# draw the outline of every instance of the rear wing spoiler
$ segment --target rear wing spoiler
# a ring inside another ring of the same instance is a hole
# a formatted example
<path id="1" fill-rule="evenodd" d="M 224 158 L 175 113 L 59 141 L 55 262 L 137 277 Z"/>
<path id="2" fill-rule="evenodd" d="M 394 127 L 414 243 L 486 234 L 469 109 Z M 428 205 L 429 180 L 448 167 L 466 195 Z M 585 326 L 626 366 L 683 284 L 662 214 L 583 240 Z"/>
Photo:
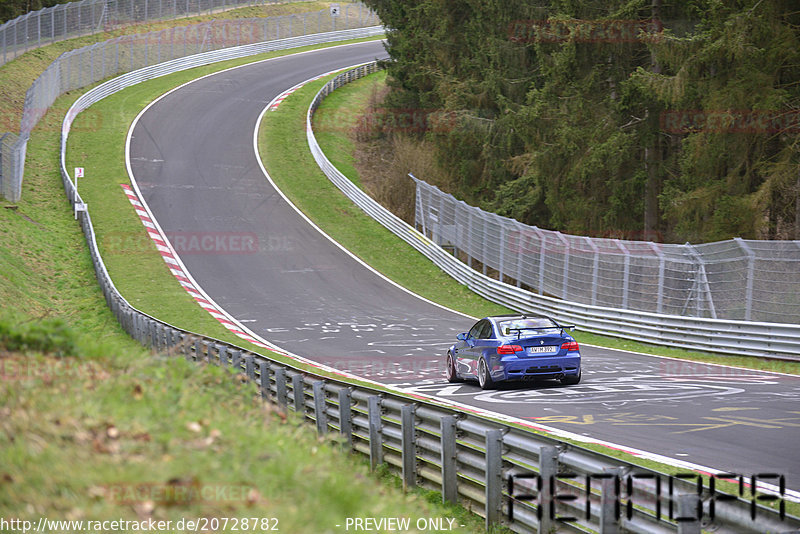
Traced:
<path id="1" fill-rule="evenodd" d="M 556 326 L 534 327 L 527 327 L 509 328 L 507 327 L 503 329 L 503 333 L 507 335 L 515 331 L 517 332 L 517 339 L 520 339 L 522 331 L 550 330 L 556 328 L 560 330 L 562 335 L 566 333 L 564 332 L 567 330 L 571 331 L 575 329 L 575 325 L 562 325 L 551 319 Z"/>

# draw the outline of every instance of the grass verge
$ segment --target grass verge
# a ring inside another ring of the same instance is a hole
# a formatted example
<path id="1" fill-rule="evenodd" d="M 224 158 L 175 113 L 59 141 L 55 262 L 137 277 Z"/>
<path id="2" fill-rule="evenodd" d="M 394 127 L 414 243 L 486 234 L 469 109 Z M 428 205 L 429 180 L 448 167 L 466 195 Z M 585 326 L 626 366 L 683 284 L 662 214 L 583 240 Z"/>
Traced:
<path id="1" fill-rule="evenodd" d="M 0 323 L 0 516 L 35 522 L 41 516 L 52 520 L 87 521 L 121 520 L 137 522 L 164 521 L 162 531 L 178 532 L 196 529 L 178 527 L 180 520 L 206 520 L 210 525 L 202 531 L 218 530 L 211 522 L 234 517 L 244 531 L 244 518 L 284 532 L 313 533 L 338 532 L 348 517 L 409 517 L 413 526 L 418 518 L 453 517 L 461 532 L 482 532 L 482 521 L 463 510 L 432 503 L 424 492 L 408 493 L 370 473 L 365 462 L 344 452 L 336 443 L 316 437 L 312 429 L 298 418 L 280 413 L 262 402 L 254 384 L 243 381 L 223 369 L 148 354 L 120 334 L 100 343 L 54 319 L 30 328 L 19 315 L 1 317 Z M 26 340 L 25 352 L 5 352 L 6 348 L 20 348 L 13 340 Z M 45 531 L 81 531 L 53 525 Z M 120 531 L 148 530 L 131 526 Z"/>
<path id="2" fill-rule="evenodd" d="M 381 273 L 405 287 L 433 301 L 472 315 L 487 315 L 506 312 L 505 308 L 485 300 L 463 286 L 456 283 L 430 261 L 362 211 L 329 182 L 319 169 L 308 150 L 305 135 L 305 115 L 310 100 L 329 78 L 325 78 L 308 84 L 283 101 L 278 109 L 265 116 L 259 136 L 259 144 L 264 164 L 280 189 L 306 214 L 331 237 Z M 341 97 L 338 90 L 326 100 L 325 105 L 335 106 Z M 335 136 L 335 140 L 346 145 L 337 152 L 347 158 L 352 152 L 347 150 L 346 141 Z M 368 86 L 371 77 L 351 84 L 355 89 Z M 337 118 L 345 113 L 336 113 Z"/>

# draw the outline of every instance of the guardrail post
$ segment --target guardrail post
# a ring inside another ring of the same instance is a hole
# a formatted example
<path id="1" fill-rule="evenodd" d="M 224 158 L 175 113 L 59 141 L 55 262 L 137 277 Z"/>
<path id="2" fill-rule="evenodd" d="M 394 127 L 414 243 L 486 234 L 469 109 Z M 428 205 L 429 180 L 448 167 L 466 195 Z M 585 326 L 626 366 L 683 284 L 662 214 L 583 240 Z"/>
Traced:
<path id="1" fill-rule="evenodd" d="M 157 351 L 157 345 L 156 328 L 157 322 L 151 319 L 148 319 L 147 323 L 148 343 L 148 347 L 153 351 Z"/>
<path id="2" fill-rule="evenodd" d="M 348 450 L 352 450 L 353 441 L 352 440 L 352 423 L 351 400 L 351 393 L 349 388 L 341 388 L 338 393 L 339 411 L 340 433 L 345 439 L 345 444 Z"/>
<path id="3" fill-rule="evenodd" d="M 176 334 L 178 333 L 175 329 L 170 326 L 165 326 L 164 333 L 164 346 L 165 352 L 169 355 L 173 355 L 175 350 L 176 340 Z"/>
<path id="4" fill-rule="evenodd" d="M 160 352 L 163 348 L 163 344 L 164 346 L 163 340 L 164 326 L 160 323 L 155 323 L 155 342 L 154 347 L 157 352 Z"/>
<path id="5" fill-rule="evenodd" d="M 553 499 L 555 492 L 555 480 L 558 470 L 558 449 L 553 446 L 543 446 L 539 448 L 539 474 L 542 485 L 538 497 L 537 515 L 539 520 L 538 533 L 549 533 L 552 529 L 552 519 L 555 515 Z"/>
<path id="6" fill-rule="evenodd" d="M 383 463 L 382 434 L 381 407 L 381 397 L 376 395 L 368 398 L 369 443 L 370 451 L 370 466 L 373 471 L 379 464 Z"/>
<path id="7" fill-rule="evenodd" d="M 171 344 L 171 330 L 172 330 L 169 326 L 159 323 L 159 337 L 160 349 L 163 353 L 169 351 Z"/>
<path id="8" fill-rule="evenodd" d="M 214 360 L 213 352 L 215 345 L 214 343 L 203 341 L 203 346 L 205 347 L 206 355 L 206 362 L 209 364 L 213 364 L 213 358 Z"/>
<path id="9" fill-rule="evenodd" d="M 179 342 L 177 353 L 183 355 L 185 358 L 188 351 L 187 334 L 182 332 L 178 334 L 178 344 Z"/>
<path id="10" fill-rule="evenodd" d="M 126 330 L 131 337 L 135 340 L 137 339 L 136 320 L 136 315 L 129 307 L 126 311 Z"/>
<path id="11" fill-rule="evenodd" d="M 327 417 L 326 412 L 325 383 L 322 379 L 313 383 L 314 413 L 318 435 L 322 436 L 327 433 Z"/>
<path id="12" fill-rule="evenodd" d="M 502 454 L 503 430 L 491 430 L 486 432 L 486 454 L 485 495 L 486 499 L 485 510 L 485 523 L 487 531 L 498 521 L 502 503 Z"/>
<path id="13" fill-rule="evenodd" d="M 701 514 L 701 503 L 697 494 L 684 494 L 677 496 L 678 506 L 678 516 L 676 520 L 678 524 L 678 534 L 701 534 L 700 522 L 698 518 Z"/>
<path id="14" fill-rule="evenodd" d="M 228 350 L 226 346 L 223 345 L 219 347 L 219 352 L 220 366 L 223 367 L 228 367 L 229 362 L 228 361 Z"/>
<path id="15" fill-rule="evenodd" d="M 268 399 L 270 395 L 270 386 L 269 365 L 267 361 L 261 360 L 258 362 L 259 366 L 259 376 L 261 395 L 261 399 Z"/>
<path id="16" fill-rule="evenodd" d="M 245 357 L 246 375 L 249 380 L 254 381 L 255 379 L 255 367 L 254 356 L 249 355 Z"/>
<path id="17" fill-rule="evenodd" d="M 416 405 L 405 405 L 401 407 L 402 456 L 402 473 L 404 492 L 416 487 L 416 462 L 417 458 L 416 449 L 415 416 Z"/>
<path id="18" fill-rule="evenodd" d="M 456 504 L 458 501 L 457 478 L 457 455 L 456 432 L 456 424 L 457 420 L 455 416 L 449 415 L 442 417 L 440 421 L 441 429 L 441 444 L 442 456 L 441 460 L 442 470 L 442 492 L 443 502 Z"/>
<path id="19" fill-rule="evenodd" d="M 285 410 L 287 406 L 286 372 L 286 369 L 282 367 L 278 367 L 275 371 L 276 392 L 277 402 L 279 406 Z"/>
<path id="20" fill-rule="evenodd" d="M 305 413 L 305 404 L 304 381 L 302 374 L 297 374 L 292 377 L 293 398 L 294 408 L 296 412 Z M 288 399 L 284 402 L 288 403 Z"/>
<path id="21" fill-rule="evenodd" d="M 231 367 L 233 368 L 234 372 L 238 374 L 241 370 L 241 357 L 242 359 L 241 351 L 235 349 L 232 353 L 232 360 Z"/>
<path id="22" fill-rule="evenodd" d="M 619 534 L 619 520 L 620 512 L 619 507 L 620 483 L 620 472 L 618 468 L 605 469 L 603 474 L 604 478 L 601 479 L 600 519 L 600 534 Z"/>
<path id="23" fill-rule="evenodd" d="M 162 344 L 162 353 L 170 355 L 174 352 L 173 333 L 174 329 L 167 325 L 163 325 L 161 334 Z"/>
<path id="24" fill-rule="evenodd" d="M 194 348 L 194 355 L 190 359 L 193 361 L 200 362 L 202 358 L 202 340 L 198 339 L 195 339 Z"/>

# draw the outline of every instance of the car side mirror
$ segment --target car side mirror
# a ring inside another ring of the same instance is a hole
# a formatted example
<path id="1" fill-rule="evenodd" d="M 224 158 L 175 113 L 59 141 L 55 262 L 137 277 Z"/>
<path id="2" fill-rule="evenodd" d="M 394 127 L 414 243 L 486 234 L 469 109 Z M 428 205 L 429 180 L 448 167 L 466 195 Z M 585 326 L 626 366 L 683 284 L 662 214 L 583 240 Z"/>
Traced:
<path id="1" fill-rule="evenodd" d="M 460 333 L 457 335 L 457 339 L 463 341 L 465 341 L 467 338 L 467 333 Z"/>

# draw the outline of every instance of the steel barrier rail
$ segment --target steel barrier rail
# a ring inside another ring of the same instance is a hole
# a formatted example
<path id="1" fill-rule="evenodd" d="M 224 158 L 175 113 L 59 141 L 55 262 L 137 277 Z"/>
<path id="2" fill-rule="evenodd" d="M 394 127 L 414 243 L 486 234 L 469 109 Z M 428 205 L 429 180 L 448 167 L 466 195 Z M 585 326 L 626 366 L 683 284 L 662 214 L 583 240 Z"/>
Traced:
<path id="1" fill-rule="evenodd" d="M 443 406 L 428 400 L 330 378 L 275 361 L 238 346 L 172 326 L 131 306 L 114 286 L 101 258 L 87 206 L 76 192 L 65 165 L 66 144 L 73 118 L 89 105 L 136 82 L 181 69 L 198 60 L 189 58 L 118 77 L 89 91 L 73 104 L 62 123 L 61 174 L 66 194 L 75 211 L 86 238 L 98 281 L 110 308 L 126 332 L 151 350 L 184 356 L 187 360 L 222 366 L 243 374 L 256 385 L 263 399 L 296 412 L 315 424 L 320 435 L 336 434 L 346 448 L 367 455 L 373 467 L 384 462 L 400 472 L 406 488 L 423 487 L 441 491 L 444 501 L 461 502 L 486 519 L 487 528 L 500 521 L 516 532 L 550 532 L 552 527 L 574 532 L 619 532 L 620 528 L 633 532 L 699 532 L 701 521 L 692 515 L 703 515 L 702 524 L 719 532 L 783 532 L 800 527 L 800 518 L 782 514 L 760 504 L 769 495 L 754 488 L 751 500 L 725 493 L 702 491 L 690 480 L 673 477 L 511 425 Z M 575 521 L 550 520 L 550 511 L 576 514 Z M 317 36 L 299 44 L 338 38 L 353 31 Z M 228 59 L 234 52 L 215 52 L 217 58 Z M 660 491 L 669 482 L 670 493 Z M 756 520 L 751 519 L 750 510 L 756 510 Z M 577 497 L 567 501 L 567 492 Z"/>
<path id="2" fill-rule="evenodd" d="M 323 98 L 340 86 L 377 70 L 377 64 L 373 63 L 339 75 L 323 87 L 312 102 L 307 115 L 307 135 L 309 147 L 317 163 L 328 178 L 360 208 L 428 258 L 449 275 L 483 297 L 518 311 L 544 313 L 566 323 L 574 323 L 585 331 L 673 347 L 727 354 L 756 356 L 800 361 L 800 325 L 779 323 L 764 323 L 666 315 L 582 304 L 537 294 L 491 278 L 469 267 L 411 226 L 387 210 L 349 180 L 325 156 L 317 143 L 312 127 L 312 115 Z"/>

